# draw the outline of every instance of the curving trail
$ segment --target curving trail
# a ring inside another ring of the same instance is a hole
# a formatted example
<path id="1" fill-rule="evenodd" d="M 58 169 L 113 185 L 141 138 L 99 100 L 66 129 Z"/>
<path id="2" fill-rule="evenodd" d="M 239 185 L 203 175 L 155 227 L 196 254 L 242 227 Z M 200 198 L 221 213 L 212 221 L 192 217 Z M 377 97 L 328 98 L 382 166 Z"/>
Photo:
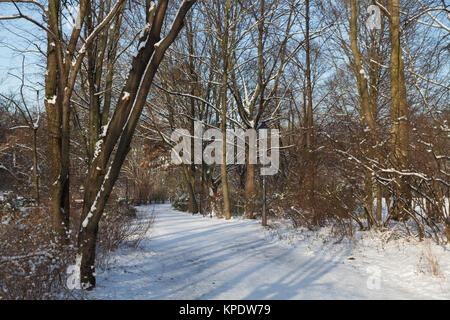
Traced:
<path id="1" fill-rule="evenodd" d="M 173 210 L 169 204 L 138 207 L 140 219 L 146 219 L 153 210 L 155 214 L 155 223 L 138 249 L 123 248 L 114 253 L 108 269 L 100 273 L 97 280 L 98 287 L 88 294 L 88 298 L 97 299 L 399 299 L 410 298 L 414 299 L 449 298 L 448 293 L 440 290 L 415 290 L 409 281 L 403 281 L 394 274 L 385 274 L 388 270 L 382 269 L 380 289 L 369 289 L 367 284 L 369 277 L 366 269 L 371 264 L 356 254 L 350 246 L 322 245 L 320 249 L 312 251 L 307 245 L 290 246 L 270 237 L 268 232 L 263 230 L 256 221 L 234 219 L 227 221 L 214 218 L 195 216 Z M 357 257 L 350 261 L 348 257 Z"/>

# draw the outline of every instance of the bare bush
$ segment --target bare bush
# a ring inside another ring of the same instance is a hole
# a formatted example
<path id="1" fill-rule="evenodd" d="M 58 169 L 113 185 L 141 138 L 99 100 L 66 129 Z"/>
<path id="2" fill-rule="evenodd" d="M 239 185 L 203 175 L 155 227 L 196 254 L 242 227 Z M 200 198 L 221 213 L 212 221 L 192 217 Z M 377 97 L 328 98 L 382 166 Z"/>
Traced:
<path id="1" fill-rule="evenodd" d="M 83 297 L 83 292 L 72 292 L 66 286 L 68 266 L 75 261 L 76 249 L 75 245 L 63 245 L 57 242 L 57 238 L 48 223 L 49 212 L 47 208 L 28 208 L 15 209 L 7 204 L 0 208 L 0 300 L 44 300 L 74 298 L 78 299 Z M 99 241 L 97 266 L 101 268 L 107 266 L 110 253 L 117 249 L 121 244 L 136 248 L 148 232 L 154 220 L 153 215 L 137 216 L 135 208 L 125 203 L 118 203 L 117 205 L 111 206 L 100 224 L 98 236 Z M 75 243 L 75 237 L 72 237 L 71 242 Z"/>
<path id="2" fill-rule="evenodd" d="M 40 211 L 36 209 L 23 211 L 10 209 L 9 211 L 4 210 L 1 214 L 0 233 L 0 299 L 23 299 L 27 300 L 42 299 L 56 299 L 68 297 L 69 293 L 65 287 L 65 271 L 68 265 L 72 260 L 75 252 L 73 247 L 60 244 L 56 242 L 51 229 L 47 222 L 48 218 L 48 211 L 42 207 Z"/>
<path id="3" fill-rule="evenodd" d="M 110 253 L 118 249 L 121 244 L 126 245 L 130 247 L 137 248 L 142 240 L 148 232 L 152 225 L 154 220 L 153 214 L 142 216 L 138 216 L 135 208 L 123 202 L 119 202 L 118 204 L 108 209 L 99 226 L 96 266 L 101 269 L 106 268 L 109 262 Z"/>

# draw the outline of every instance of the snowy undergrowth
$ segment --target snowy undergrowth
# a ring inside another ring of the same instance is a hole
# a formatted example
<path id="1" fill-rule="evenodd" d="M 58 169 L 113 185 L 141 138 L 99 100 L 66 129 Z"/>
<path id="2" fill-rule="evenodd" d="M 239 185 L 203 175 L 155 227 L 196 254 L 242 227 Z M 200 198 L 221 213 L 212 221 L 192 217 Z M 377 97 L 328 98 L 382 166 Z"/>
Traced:
<path id="1" fill-rule="evenodd" d="M 271 222 L 265 232 L 268 239 L 290 247 L 300 248 L 312 256 L 322 251 L 326 245 L 329 249 L 331 254 L 350 250 L 351 254 L 348 259 L 355 268 L 374 270 L 379 270 L 382 280 L 396 283 L 401 286 L 419 291 L 424 290 L 440 292 L 448 295 L 450 291 L 450 245 L 446 244 L 438 245 L 429 239 L 420 241 L 415 237 L 407 235 L 403 230 L 393 229 L 381 232 L 376 230 L 362 231 L 355 231 L 353 238 L 338 238 L 331 227 L 324 227 L 313 231 L 306 228 L 294 228 L 289 221 L 277 220 Z"/>
<path id="2" fill-rule="evenodd" d="M 312 230 L 302 227 L 294 227 L 290 220 L 276 218 L 268 221 L 268 227 L 263 229 L 264 235 L 267 241 L 288 248 L 294 248 L 302 250 L 305 255 L 312 256 L 325 252 L 330 259 L 339 252 L 350 252 L 347 260 L 352 266 L 368 273 L 380 270 L 380 280 L 392 282 L 406 289 L 428 292 L 442 293 L 450 298 L 450 244 L 437 245 L 434 241 L 427 239 L 419 241 L 417 237 L 408 234 L 401 224 L 392 224 L 389 230 L 380 231 L 374 230 L 354 231 L 353 237 L 344 237 L 330 225 Z M 261 218 L 252 221 L 246 220 L 242 215 L 230 219 L 234 222 L 261 224 Z M 415 226 L 412 222 L 408 224 L 408 229 L 414 233 Z M 219 218 L 212 215 L 213 220 Z"/>

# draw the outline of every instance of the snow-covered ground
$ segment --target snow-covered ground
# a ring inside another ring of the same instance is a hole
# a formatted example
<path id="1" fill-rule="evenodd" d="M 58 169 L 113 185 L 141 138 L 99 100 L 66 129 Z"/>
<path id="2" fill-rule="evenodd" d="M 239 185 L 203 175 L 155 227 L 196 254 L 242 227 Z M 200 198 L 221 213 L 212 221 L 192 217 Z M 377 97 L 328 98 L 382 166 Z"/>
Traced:
<path id="1" fill-rule="evenodd" d="M 97 275 L 97 287 L 87 297 L 93 299 L 407 299 L 450 299 L 450 249 L 425 242 L 419 243 L 413 240 L 396 239 L 393 234 L 357 233 L 355 242 L 347 241 L 336 243 L 336 239 L 331 237 L 328 229 L 315 232 L 285 228 L 264 229 L 255 221 L 236 219 L 228 221 L 175 211 L 169 204 L 139 207 L 140 219 L 146 219 L 154 211 L 155 223 L 137 250 L 124 247 L 114 253 L 108 268 Z M 432 274 L 430 259 L 437 259 L 440 271 L 436 276 Z"/>

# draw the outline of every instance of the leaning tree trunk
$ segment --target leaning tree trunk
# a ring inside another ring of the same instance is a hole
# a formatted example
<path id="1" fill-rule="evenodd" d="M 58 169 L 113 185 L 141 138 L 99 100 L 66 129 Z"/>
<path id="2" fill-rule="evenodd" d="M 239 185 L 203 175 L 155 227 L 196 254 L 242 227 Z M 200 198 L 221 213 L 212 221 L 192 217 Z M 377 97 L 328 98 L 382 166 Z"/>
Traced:
<path id="1" fill-rule="evenodd" d="M 166 50 L 175 40 L 183 26 L 185 16 L 196 0 L 185 0 L 181 5 L 166 37 L 160 41 L 161 30 L 165 20 L 168 0 L 161 0 L 151 13 L 151 28 L 146 27 L 140 40 L 141 48 L 132 61 L 132 67 L 128 74 L 127 79 L 109 125 L 105 128 L 97 144 L 96 154 L 93 158 L 85 184 L 86 188 L 84 198 L 78 242 L 79 247 L 81 284 L 83 288 L 92 289 L 96 285 L 95 275 L 95 254 L 98 225 L 113 187 L 119 175 L 121 167 L 130 148 L 130 144 L 154 77 Z"/>

